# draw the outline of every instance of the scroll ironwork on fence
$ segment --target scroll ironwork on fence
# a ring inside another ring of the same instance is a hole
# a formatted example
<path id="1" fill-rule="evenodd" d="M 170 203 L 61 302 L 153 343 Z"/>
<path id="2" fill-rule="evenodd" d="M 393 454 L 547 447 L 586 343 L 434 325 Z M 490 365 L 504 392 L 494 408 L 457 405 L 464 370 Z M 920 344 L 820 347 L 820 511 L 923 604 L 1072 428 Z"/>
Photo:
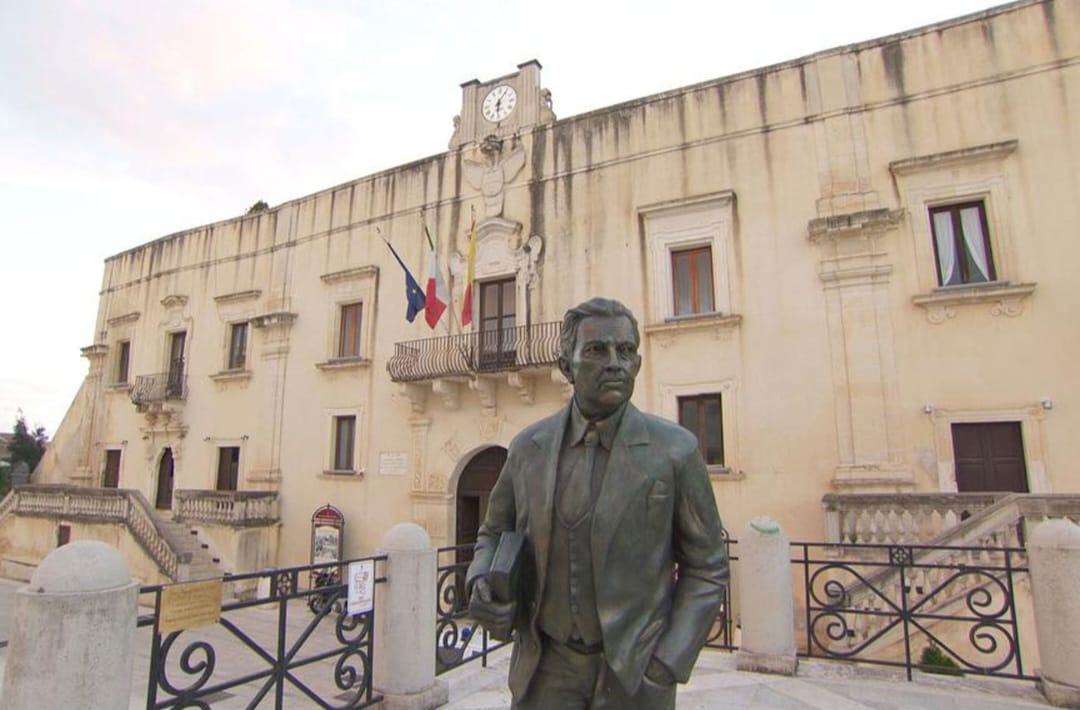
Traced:
<path id="1" fill-rule="evenodd" d="M 904 668 L 910 681 L 913 669 L 957 675 L 966 673 L 1033 680 L 1024 670 L 1017 612 L 1017 584 L 1028 575 L 1025 549 L 1009 547 L 949 547 L 914 545 L 831 545 L 816 543 L 792 543 L 792 563 L 800 569 L 805 597 L 805 656 L 847 660 Z"/>
<path id="2" fill-rule="evenodd" d="M 220 620 L 214 626 L 165 633 L 160 629 L 163 585 L 142 587 L 142 603 L 153 603 L 153 612 L 139 617 L 138 626 L 152 629 L 146 700 L 146 710 L 170 708 L 208 708 L 229 697 L 242 696 L 244 706 L 284 708 L 289 697 L 291 705 L 338 710 L 367 707 L 382 700 L 373 690 L 374 611 L 351 615 L 346 608 L 346 583 L 314 584 L 329 572 L 335 581 L 345 577 L 340 573 L 351 561 L 346 562 L 286 568 L 228 577 L 223 581 L 226 588 L 262 581 L 263 594 L 251 600 L 233 600 L 222 603 Z M 385 556 L 368 557 L 376 566 L 375 590 L 385 581 Z"/>
<path id="3" fill-rule="evenodd" d="M 438 549 L 436 614 L 436 675 L 478 658 L 486 668 L 489 653 L 508 644 L 494 640 L 483 627 L 468 618 L 468 600 L 465 593 L 465 582 L 468 566 L 472 558 L 473 544 L 468 544 L 444 547 Z"/>

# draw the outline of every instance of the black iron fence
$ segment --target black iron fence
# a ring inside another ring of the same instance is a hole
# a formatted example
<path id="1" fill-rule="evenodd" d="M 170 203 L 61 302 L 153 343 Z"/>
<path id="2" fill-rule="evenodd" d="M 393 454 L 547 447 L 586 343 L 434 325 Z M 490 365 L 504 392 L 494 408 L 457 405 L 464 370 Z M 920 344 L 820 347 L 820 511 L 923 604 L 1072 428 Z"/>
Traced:
<path id="1" fill-rule="evenodd" d="M 381 700 L 373 691 L 374 611 L 351 615 L 346 608 L 346 584 L 340 581 L 349 562 L 294 567 L 227 577 L 223 583 L 225 598 L 218 623 L 207 627 L 167 632 L 161 631 L 162 601 L 166 585 L 142 587 L 140 603 L 152 606 L 152 612 L 139 615 L 138 626 L 152 629 L 146 698 L 146 710 L 169 708 L 209 708 L 224 705 L 242 707 L 315 707 L 337 710 L 367 707 Z M 385 556 L 367 557 L 375 566 L 374 590 L 385 581 Z M 254 599 L 228 599 L 233 592 L 242 592 Z"/>
<path id="2" fill-rule="evenodd" d="M 171 400 L 186 400 L 187 392 L 186 378 L 182 368 L 164 373 L 137 376 L 130 395 L 132 402 L 136 405 L 140 406 L 156 402 Z"/>
<path id="3" fill-rule="evenodd" d="M 469 376 L 477 373 L 511 371 L 529 367 L 554 365 L 558 360 L 560 322 L 548 322 L 509 328 L 479 329 L 473 332 L 395 343 L 395 353 L 386 364 L 393 382 L 406 382 L 454 376 Z"/>
<path id="4" fill-rule="evenodd" d="M 1019 586 L 1029 589 L 1025 550 L 1021 548 L 991 547 L 938 547 L 915 545 L 832 545 L 816 543 L 792 543 L 792 563 L 799 572 L 805 604 L 805 638 L 802 656 L 837 659 L 904 668 L 910 681 L 913 669 L 946 674 L 974 674 L 1023 679 L 1034 679 L 1024 670 L 1017 606 L 1030 603 L 1030 592 L 1016 594 Z"/>
<path id="5" fill-rule="evenodd" d="M 479 658 L 486 668 L 489 653 L 508 644 L 492 639 L 486 630 L 468 617 L 468 600 L 465 593 L 465 581 L 468 566 L 472 558 L 473 543 L 439 548 L 437 568 L 436 671 L 437 675 Z"/>
<path id="6" fill-rule="evenodd" d="M 738 644 L 736 636 L 736 628 L 737 618 L 733 606 L 734 600 L 730 584 L 724 588 L 722 604 L 708 636 L 706 642 L 706 647 L 721 650 L 738 650 Z M 730 539 L 725 529 L 723 534 L 731 568 L 730 578 L 733 583 L 736 577 L 735 565 L 738 561 L 737 550 L 737 540 Z"/>

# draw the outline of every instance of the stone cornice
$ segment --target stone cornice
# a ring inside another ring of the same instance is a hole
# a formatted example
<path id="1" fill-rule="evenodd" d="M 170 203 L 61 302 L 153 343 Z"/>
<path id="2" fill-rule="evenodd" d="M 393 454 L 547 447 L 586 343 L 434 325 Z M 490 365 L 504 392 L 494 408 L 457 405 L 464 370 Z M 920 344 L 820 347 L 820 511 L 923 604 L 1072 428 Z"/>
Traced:
<path id="1" fill-rule="evenodd" d="M 361 266 L 323 274 L 320 278 L 325 283 L 333 283 L 342 281 L 376 277 L 379 271 L 378 266 L 372 265 Z"/>
<path id="2" fill-rule="evenodd" d="M 811 242 L 819 242 L 826 239 L 831 239 L 866 236 L 882 233 L 898 227 L 903 218 L 904 210 L 881 208 L 812 219 L 808 224 L 808 236 Z"/>
<path id="3" fill-rule="evenodd" d="M 894 175 L 901 176 L 922 170 L 942 168 L 957 164 L 972 163 L 980 160 L 993 159 L 1001 159 L 1015 151 L 1018 146 L 1018 141 L 1014 139 L 1005 141 L 920 156 L 893 161 L 889 163 L 890 172 Z"/>
<path id="4" fill-rule="evenodd" d="M 133 311 L 108 318 L 106 322 L 109 327 L 113 327 L 138 320 L 141 314 L 139 311 Z"/>
<path id="5" fill-rule="evenodd" d="M 257 328 L 276 327 L 289 328 L 298 316 L 298 314 L 293 312 L 279 311 L 265 314 L 256 317 L 251 320 L 252 325 Z"/>
<path id="6" fill-rule="evenodd" d="M 248 290 L 225 294 L 214 297 L 214 301 L 219 304 L 237 302 L 257 299 L 261 294 L 261 290 L 256 289 Z"/>

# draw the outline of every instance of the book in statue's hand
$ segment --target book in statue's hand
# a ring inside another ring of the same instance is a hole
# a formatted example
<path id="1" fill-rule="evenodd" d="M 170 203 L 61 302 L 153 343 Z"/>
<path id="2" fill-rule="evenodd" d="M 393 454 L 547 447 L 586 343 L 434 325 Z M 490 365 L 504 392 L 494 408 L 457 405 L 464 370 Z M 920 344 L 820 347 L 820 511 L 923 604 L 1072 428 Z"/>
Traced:
<path id="1" fill-rule="evenodd" d="M 501 534 L 495 550 L 487 577 L 493 596 L 498 602 L 518 602 L 524 558 L 525 535 L 515 531 L 508 531 Z"/>

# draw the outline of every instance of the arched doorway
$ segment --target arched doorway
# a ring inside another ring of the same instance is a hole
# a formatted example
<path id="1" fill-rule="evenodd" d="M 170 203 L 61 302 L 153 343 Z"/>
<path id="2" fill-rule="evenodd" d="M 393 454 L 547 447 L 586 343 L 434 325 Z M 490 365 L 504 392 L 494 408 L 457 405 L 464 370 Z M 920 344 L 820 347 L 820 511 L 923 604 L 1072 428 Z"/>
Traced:
<path id="1" fill-rule="evenodd" d="M 460 545 L 472 544 L 476 542 L 478 529 L 486 514 L 489 495 L 507 458 L 507 450 L 500 446 L 491 446 L 474 455 L 462 471 L 458 482 L 456 494 L 456 517 L 455 544 Z M 471 559 L 471 549 L 468 556 Z"/>
<path id="2" fill-rule="evenodd" d="M 456 611 L 464 610 L 468 602 L 464 595 L 466 571 L 473 558 L 473 546 L 476 541 L 479 527 L 485 518 L 490 493 L 507 458 L 507 450 L 500 446 L 491 446 L 476 453 L 465 466 L 458 479 L 455 510 L 455 545 L 462 546 L 455 552 L 456 571 L 454 576 Z"/>
<path id="3" fill-rule="evenodd" d="M 171 448 L 165 448 L 161 456 L 158 468 L 157 487 L 155 505 L 156 509 L 170 509 L 172 504 L 174 477 L 174 463 L 173 454 Z"/>

